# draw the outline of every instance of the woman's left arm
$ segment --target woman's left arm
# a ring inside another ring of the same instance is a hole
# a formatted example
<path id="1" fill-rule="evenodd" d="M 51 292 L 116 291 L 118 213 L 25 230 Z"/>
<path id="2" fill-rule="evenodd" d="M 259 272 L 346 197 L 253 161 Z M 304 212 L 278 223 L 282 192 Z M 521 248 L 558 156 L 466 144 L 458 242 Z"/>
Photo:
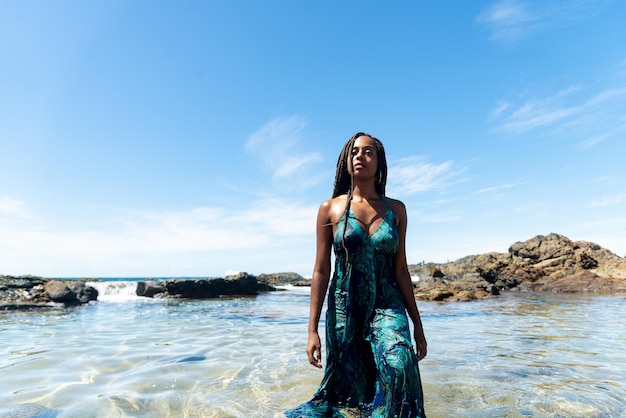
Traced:
<path id="1" fill-rule="evenodd" d="M 402 202 L 395 200 L 393 203 L 393 210 L 398 222 L 397 228 L 399 235 L 399 246 L 394 258 L 394 272 L 396 283 L 402 295 L 407 312 L 414 325 L 414 336 L 416 344 L 417 353 L 419 361 L 427 355 L 427 344 L 415 298 L 411 279 L 406 258 L 406 249 L 405 244 L 406 240 L 407 220 L 406 207 Z"/>

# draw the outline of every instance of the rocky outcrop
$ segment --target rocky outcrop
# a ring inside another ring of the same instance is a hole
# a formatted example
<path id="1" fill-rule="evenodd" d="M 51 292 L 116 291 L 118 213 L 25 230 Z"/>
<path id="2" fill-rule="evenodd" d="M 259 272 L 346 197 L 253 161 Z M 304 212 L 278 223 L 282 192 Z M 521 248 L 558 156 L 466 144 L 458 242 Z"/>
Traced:
<path id="1" fill-rule="evenodd" d="M 222 278 L 190 279 L 171 279 L 163 281 L 146 281 L 138 282 L 136 294 L 139 296 L 154 297 L 192 299 L 200 299 L 215 298 L 227 296 L 252 296 L 257 295 L 261 292 L 277 290 L 274 286 L 260 280 L 256 276 L 246 273 L 239 273 L 239 274 Z"/>
<path id="2" fill-rule="evenodd" d="M 93 300 L 97 300 L 98 294 L 97 290 L 92 287 L 86 285 L 84 281 L 76 281 L 54 280 L 33 276 L 0 276 L 0 310 L 26 309 L 31 308 L 59 306 L 70 306 L 83 304 Z"/>
<path id="3" fill-rule="evenodd" d="M 410 265 L 409 269 L 412 276 L 420 278 L 414 286 L 415 295 L 419 299 L 442 301 L 461 301 L 479 299 L 496 296 L 501 292 L 515 290 L 565 292 L 626 293 L 626 259 L 618 256 L 596 244 L 584 241 L 575 242 L 562 235 L 552 233 L 546 236 L 540 235 L 523 242 L 515 242 L 509 249 L 508 253 L 489 253 L 464 257 L 451 263 Z"/>
<path id="4" fill-rule="evenodd" d="M 87 285 L 84 280 L 56 280 L 33 276 L 0 276 L 0 310 L 26 309 L 40 307 L 69 306 L 83 304 L 98 299 L 98 291 L 94 288 Z M 149 280 L 137 282 L 136 295 L 144 297 L 150 297 L 190 299 L 200 299 L 215 298 L 227 296 L 252 296 L 264 292 L 278 290 L 273 285 L 247 273 L 241 273 L 223 278 L 173 279 L 163 280 Z M 276 283 L 283 283 L 278 274 L 265 277 L 274 277 Z M 289 275 L 285 280 L 296 280 L 294 276 Z"/>
<path id="5" fill-rule="evenodd" d="M 440 264 L 428 263 L 409 265 L 410 275 L 419 279 L 414 285 L 414 292 L 417 299 L 440 301 L 464 301 L 494 297 L 503 292 L 510 291 L 588 292 L 599 293 L 626 293 L 626 260 L 592 242 L 571 240 L 555 233 L 544 236 L 540 235 L 526 241 L 513 243 L 507 253 L 489 253 L 468 256 L 452 262 Z M 293 272 L 255 275 L 245 273 L 219 278 L 150 280 L 138 282 L 135 294 L 144 297 L 181 298 L 198 299 L 245 295 L 253 296 L 262 292 L 278 290 L 277 286 L 289 285 L 300 286 L 310 286 L 310 281 Z M 97 290 L 85 284 L 84 280 L 64 281 L 31 276 L 0 276 L 0 310 L 52 306 L 63 306 L 83 304 L 98 298 Z"/>
<path id="6" fill-rule="evenodd" d="M 291 272 L 282 272 L 284 273 L 264 274 L 260 274 L 257 279 L 272 286 L 282 286 L 286 285 L 299 286 L 310 286 L 310 279 L 306 279 L 302 276 L 297 273 Z"/>

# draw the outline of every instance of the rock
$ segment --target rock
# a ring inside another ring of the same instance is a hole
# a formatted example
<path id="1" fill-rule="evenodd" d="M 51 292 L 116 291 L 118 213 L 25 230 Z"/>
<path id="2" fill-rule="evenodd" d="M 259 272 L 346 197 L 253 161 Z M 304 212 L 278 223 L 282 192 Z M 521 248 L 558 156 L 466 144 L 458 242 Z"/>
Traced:
<path id="1" fill-rule="evenodd" d="M 576 256 L 576 263 L 582 267 L 584 269 L 594 269 L 599 266 L 598 265 L 598 261 L 588 254 L 583 252 L 579 252 Z"/>
<path id="2" fill-rule="evenodd" d="M 197 362 L 206 360 L 206 356 L 202 354 L 197 354 L 199 355 L 191 355 L 183 357 L 175 361 L 177 362 L 175 363 Z"/>
<path id="3" fill-rule="evenodd" d="M 197 299 L 215 298 L 225 296 L 251 296 L 256 295 L 261 291 L 275 290 L 274 288 L 264 283 L 260 284 L 255 276 L 245 273 L 239 273 L 239 274 L 222 278 L 198 279 L 173 279 L 165 281 L 165 286 L 166 290 L 165 297 Z"/>
<path id="4" fill-rule="evenodd" d="M 476 292 L 472 290 L 464 290 L 459 292 L 454 295 L 454 301 L 468 301 L 475 300 L 477 299 Z"/>
<path id="5" fill-rule="evenodd" d="M 44 285 L 44 289 L 52 302 L 63 303 L 69 305 L 86 303 L 92 300 L 97 300 L 98 293 L 96 289 L 86 286 L 84 282 L 76 281 L 66 281 L 52 280 Z"/>
<path id="6" fill-rule="evenodd" d="M 212 279 L 213 285 L 209 284 L 208 279 L 198 279 L 194 280 L 190 279 L 174 279 L 172 280 L 167 280 L 165 285 L 166 289 L 166 297 L 174 297 L 195 299 L 212 298 L 218 297 L 220 295 L 214 289 L 215 280 L 224 280 L 222 279 Z"/>
<path id="7" fill-rule="evenodd" d="M 271 286 L 282 286 L 286 285 L 301 286 L 310 286 L 310 280 L 305 278 L 298 274 L 293 272 L 283 272 L 285 273 L 262 274 L 258 275 L 258 281 L 266 283 Z"/>
<path id="8" fill-rule="evenodd" d="M 452 290 L 444 287 L 445 288 L 420 289 L 414 289 L 414 294 L 415 298 L 419 300 L 432 301 L 451 301 L 455 294 Z"/>
<path id="9" fill-rule="evenodd" d="M 72 281 L 67 283 L 69 288 L 76 296 L 76 300 L 82 304 L 97 300 L 98 295 L 98 291 L 94 288 L 86 285 L 84 281 Z"/>
<path id="10" fill-rule="evenodd" d="M 72 302 L 77 300 L 76 295 L 69 287 L 66 283 L 57 280 L 53 280 L 45 284 L 44 288 L 53 302 L 67 303 Z"/>
<path id="11" fill-rule="evenodd" d="M 468 256 L 450 263 L 409 265 L 410 275 L 421 278 L 414 290 L 416 298 L 431 300 L 471 300 L 497 296 L 503 291 L 517 290 L 530 291 L 619 293 L 626 292 L 626 260 L 593 243 L 582 241 L 575 242 L 561 235 L 552 233 L 546 236 L 539 235 L 526 241 L 513 243 L 507 253 L 487 253 L 479 255 Z M 428 270 L 425 276 L 425 266 Z"/>
<path id="12" fill-rule="evenodd" d="M 429 265 L 428 268 L 430 277 L 437 278 L 441 278 L 445 276 L 443 272 L 437 267 L 433 265 Z"/>
<path id="13" fill-rule="evenodd" d="M 568 274 L 558 274 L 552 275 L 548 281 L 541 284 L 541 291 L 547 291 L 563 293 L 578 293 L 582 292 L 603 293 L 621 293 L 626 291 L 623 280 L 615 279 L 600 278 L 595 274 L 588 270 L 583 270 Z"/>
<path id="14" fill-rule="evenodd" d="M 166 290 L 165 284 L 161 281 L 151 280 L 146 281 L 141 281 L 137 283 L 136 291 L 136 295 L 139 296 L 152 298 L 158 295 L 163 294 Z"/>
<path id="15" fill-rule="evenodd" d="M 29 289 L 35 286 L 39 285 L 43 285 L 48 281 L 45 279 L 40 277 L 34 276 L 21 276 L 17 277 L 11 276 L 6 276 L 2 275 L 4 276 L 0 276 L 0 290 L 4 289 L 17 288 L 25 288 Z"/>
<path id="16" fill-rule="evenodd" d="M 454 293 L 450 291 L 443 288 L 432 289 L 428 294 L 427 299 L 433 301 L 442 301 L 454 296 Z"/>
<path id="17" fill-rule="evenodd" d="M 497 285 L 492 284 L 486 287 L 486 291 L 490 294 L 494 296 L 496 296 L 500 294 L 500 290 Z"/>
<path id="18" fill-rule="evenodd" d="M 93 300 L 97 300 L 98 294 L 97 290 L 90 286 L 87 286 L 84 281 L 70 281 L 52 280 L 44 278 L 32 276 L 21 276 L 17 277 L 9 276 L 0 276 L 0 310 L 17 309 L 25 309 L 43 307 L 50 307 L 55 305 L 61 303 L 67 306 L 83 304 Z"/>

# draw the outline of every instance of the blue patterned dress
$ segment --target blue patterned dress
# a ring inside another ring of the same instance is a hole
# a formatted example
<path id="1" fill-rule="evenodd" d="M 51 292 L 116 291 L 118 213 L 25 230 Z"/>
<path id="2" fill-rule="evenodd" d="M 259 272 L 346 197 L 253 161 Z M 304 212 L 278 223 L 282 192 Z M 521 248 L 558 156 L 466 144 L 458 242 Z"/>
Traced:
<path id="1" fill-rule="evenodd" d="M 289 418 L 300 417 L 343 417 L 350 416 L 373 417 L 424 417 L 423 396 L 418 366 L 418 360 L 413 348 L 408 321 L 401 293 L 394 280 L 393 261 L 399 240 L 393 211 L 387 207 L 383 220 L 369 236 L 350 210 L 347 224 L 343 216 L 335 232 L 333 246 L 336 257 L 335 271 L 330 284 L 326 317 L 326 367 L 321 385 L 311 400 L 284 414 Z M 345 247 L 341 243 L 345 225 L 346 230 L 344 239 Z"/>

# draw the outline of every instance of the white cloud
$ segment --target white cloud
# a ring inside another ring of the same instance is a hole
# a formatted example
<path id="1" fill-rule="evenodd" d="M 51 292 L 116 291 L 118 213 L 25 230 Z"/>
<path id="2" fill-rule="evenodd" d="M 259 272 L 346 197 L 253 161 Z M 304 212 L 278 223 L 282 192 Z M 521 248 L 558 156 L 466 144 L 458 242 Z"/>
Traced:
<path id="1" fill-rule="evenodd" d="M 126 214 L 125 218 L 115 221 L 102 219 L 101 222 L 107 227 L 100 227 L 94 223 L 89 229 L 72 230 L 68 229 L 61 231 L 51 228 L 42 220 L 39 224 L 31 223 L 21 223 L 2 227 L 0 234 L 0 246 L 3 256 L 29 255 L 36 257 L 43 254 L 56 256 L 71 255 L 78 257 L 91 254 L 112 255 L 157 253 L 168 254 L 190 251 L 207 251 L 214 250 L 252 248 L 259 245 L 264 239 L 257 233 L 240 228 L 229 227 L 230 217 L 219 210 L 197 209 L 185 212 L 153 213 L 146 212 Z"/>
<path id="2" fill-rule="evenodd" d="M 585 184 L 615 184 L 620 182 L 619 178 L 615 176 L 603 176 L 599 177 L 591 178 L 585 181 Z"/>
<path id="3" fill-rule="evenodd" d="M 538 24 L 539 18 L 530 14 L 523 3 L 507 0 L 495 3 L 483 11 L 476 19 L 477 23 L 487 26 L 492 32 L 492 39 L 503 40 L 507 41 L 512 40 L 516 40 L 525 36 L 530 32 L 533 26 Z"/>
<path id="4" fill-rule="evenodd" d="M 609 135 L 604 134 L 604 135 L 595 136 L 590 138 L 588 138 L 580 142 L 577 146 L 579 150 L 585 150 L 594 146 L 598 144 L 607 138 Z"/>
<path id="5" fill-rule="evenodd" d="M 283 199 L 273 199 L 260 200 L 237 215 L 233 222 L 246 224 L 250 227 L 257 230 L 264 231 L 269 234 L 286 237 L 291 236 L 306 236 L 314 233 L 315 229 L 315 223 L 318 207 L 309 205 L 303 205 L 287 201 Z"/>
<path id="6" fill-rule="evenodd" d="M 545 2 L 541 1 L 527 1 L 503 0 L 494 3 L 484 9 L 476 19 L 476 23 L 487 28 L 491 34 L 490 39 L 507 43 L 520 40 L 541 32 L 558 27 L 567 26 L 589 18 L 605 9 L 607 2 L 596 0 L 581 0 L 575 1 L 565 0 Z"/>
<path id="7" fill-rule="evenodd" d="M 502 108 L 501 101 L 497 103 L 494 111 L 490 112 L 490 121 L 494 124 L 497 131 L 515 134 L 521 134 L 529 132 L 537 132 L 552 136 L 566 137 L 574 143 L 579 150 L 583 150 L 593 146 L 626 130 L 626 122 L 623 115 L 626 114 L 626 87 L 614 87 L 598 91 L 580 86 L 572 86 L 549 96 L 531 99 L 515 104 L 511 104 L 506 109 Z"/>
<path id="8" fill-rule="evenodd" d="M 496 107 L 496 110 L 491 112 L 491 119 L 494 120 L 500 119 L 499 125 L 499 129 L 509 132 L 522 133 L 534 129 L 550 125 L 577 112 L 576 108 L 565 101 L 568 97 L 578 90 L 577 86 L 568 88 L 548 97 L 531 100 L 527 101 L 516 106 L 506 106 L 511 109 L 509 113 L 503 111 L 499 101 Z"/>
<path id="9" fill-rule="evenodd" d="M 274 172 L 274 177 L 279 178 L 283 178 L 293 174 L 298 170 L 311 163 L 317 162 L 321 160 L 320 155 L 316 153 L 315 154 L 308 156 L 285 157 L 279 166 L 278 165 Z"/>
<path id="10" fill-rule="evenodd" d="M 449 161 L 439 164 L 425 163 L 421 157 L 408 157 L 399 160 L 389 166 L 388 186 L 391 191 L 390 195 L 395 195 L 399 197 L 416 193 L 443 188 L 459 180 L 460 171 L 454 171 L 453 162 Z"/>
<path id="11" fill-rule="evenodd" d="M 509 103 L 507 102 L 501 101 L 497 103 L 496 107 L 491 113 L 489 119 L 491 120 L 496 118 L 501 114 L 509 107 Z"/>
<path id="12" fill-rule="evenodd" d="M 593 135 L 587 138 L 582 139 L 576 146 L 579 151 L 583 151 L 596 145 L 609 138 L 615 137 L 615 136 L 626 131 L 626 123 L 618 124 L 610 129 L 610 127 L 602 133 L 596 134 L 598 135 Z"/>
<path id="13" fill-rule="evenodd" d="M 618 205 L 626 201 L 626 194 L 616 195 L 616 196 L 600 198 L 594 198 L 587 206 L 593 208 L 599 207 L 610 206 Z"/>
<path id="14" fill-rule="evenodd" d="M 29 217 L 29 215 L 25 205 L 25 202 L 8 196 L 0 196 L 0 216 L 4 215 L 10 217 L 25 218 Z"/>
<path id="15" fill-rule="evenodd" d="M 190 210 L 157 212 L 141 211 L 127 212 L 116 219 L 106 214 L 98 214 L 98 218 L 87 228 L 73 229 L 67 224 L 61 231 L 50 227 L 54 220 L 46 219 L 0 224 L 0 273 L 6 273 L 10 266 L 20 260 L 22 265 L 29 269 L 18 273 L 33 273 L 30 269 L 46 260 L 58 271 L 78 271 L 87 274 L 85 263 L 95 260 L 111 259 L 113 264 L 101 267 L 105 272 L 116 269 L 132 271 L 133 265 L 138 264 L 154 270 L 156 266 L 145 266 L 151 263 L 157 264 L 161 271 L 166 271 L 162 266 L 177 262 L 179 266 L 189 265 L 188 260 L 215 258 L 229 250 L 231 260 L 240 260 L 242 264 L 246 261 L 242 254 L 250 254 L 272 248 L 276 248 L 277 263 L 282 252 L 288 252 L 295 243 L 307 238 L 313 240 L 315 216 L 317 208 L 279 199 L 252 202 L 249 207 L 235 211 L 222 208 L 195 208 Z"/>
<path id="16" fill-rule="evenodd" d="M 475 193 L 480 194 L 490 192 L 494 192 L 515 187 L 521 184 L 517 183 L 510 183 L 512 184 L 507 184 L 496 186 L 481 189 L 475 192 Z"/>
<path id="17" fill-rule="evenodd" d="M 304 139 L 302 133 L 307 125 L 306 119 L 298 115 L 287 118 L 274 118 L 250 136 L 245 146 L 246 151 L 254 157 L 258 157 L 264 165 L 270 169 L 274 179 L 281 179 L 298 174 L 302 170 L 314 163 L 322 160 L 322 154 L 308 146 L 303 150 Z"/>

